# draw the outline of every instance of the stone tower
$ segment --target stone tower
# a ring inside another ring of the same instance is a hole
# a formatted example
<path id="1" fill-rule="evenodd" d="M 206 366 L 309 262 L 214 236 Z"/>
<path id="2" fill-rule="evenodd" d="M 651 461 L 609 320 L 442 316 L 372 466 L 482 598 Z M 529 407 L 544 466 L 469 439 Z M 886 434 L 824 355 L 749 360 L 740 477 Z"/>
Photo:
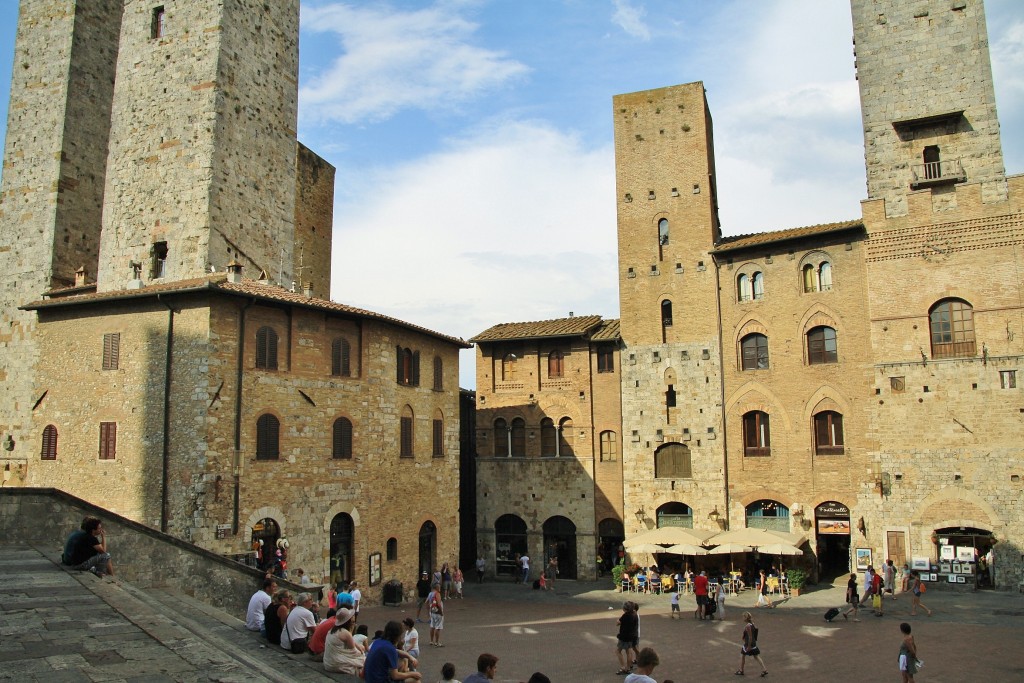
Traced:
<path id="1" fill-rule="evenodd" d="M 982 202 L 1000 201 L 1006 198 L 1006 185 L 982 0 L 907 2 L 900 0 L 852 0 L 856 63 L 862 107 L 868 199 L 884 199 L 886 215 L 894 218 L 908 213 L 907 192 L 931 187 L 935 209 L 943 210 L 955 199 L 954 185 L 966 182 L 981 184 Z"/>
<path id="2" fill-rule="evenodd" d="M 38 398 L 31 393 L 38 352 L 34 339 L 36 314 L 17 310 L 21 305 L 38 298 L 47 290 L 74 284 L 76 269 L 84 266 L 90 277 L 95 277 L 98 258 L 108 136 L 122 8 L 122 0 L 102 0 L 80 3 L 70 0 L 24 0 L 20 3 L 0 202 L 0 416 L 1 456 L 24 460 L 25 454 L 17 446 L 27 441 L 30 411 Z"/>
<path id="3" fill-rule="evenodd" d="M 200 276 L 235 259 L 253 276 L 264 269 L 273 281 L 290 282 L 294 236 L 298 50 L 298 0 L 268 3 L 261 0 L 181 0 L 157 4 L 150 0 L 125 1 L 112 111 L 98 283 L 101 292 L 122 288 L 132 281 L 164 278 L 176 280 Z"/>
<path id="4" fill-rule="evenodd" d="M 624 513 L 627 536 L 654 525 L 657 508 L 669 502 L 690 507 L 694 527 L 707 526 L 709 512 L 723 509 L 724 450 L 721 435 L 721 367 L 718 323 L 716 270 L 710 253 L 719 235 L 711 120 L 701 82 L 613 97 L 616 168 L 620 308 L 621 314 Z M 634 512 L 644 509 L 643 521 Z"/>

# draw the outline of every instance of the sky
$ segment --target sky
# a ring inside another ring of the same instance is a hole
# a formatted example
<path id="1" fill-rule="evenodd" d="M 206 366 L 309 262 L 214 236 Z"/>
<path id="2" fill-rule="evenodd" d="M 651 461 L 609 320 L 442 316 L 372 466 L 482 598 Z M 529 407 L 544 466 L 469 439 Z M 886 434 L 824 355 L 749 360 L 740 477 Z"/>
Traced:
<path id="1" fill-rule="evenodd" d="M 850 9 L 847 0 L 362 0 L 302 0 L 298 139 L 336 167 L 331 299 L 467 339 L 497 323 L 586 315 L 618 316 L 612 99 L 613 95 L 703 80 L 713 120 L 721 221 L 724 234 L 733 235 L 859 218 L 865 187 L 859 99 L 855 78 Z M 1006 171 L 1024 173 L 1024 1 L 986 0 L 986 11 Z M 0 0 L 0 115 L 6 120 L 17 11 L 16 0 Z M 475 387 L 472 350 L 460 354 L 460 386 Z"/>

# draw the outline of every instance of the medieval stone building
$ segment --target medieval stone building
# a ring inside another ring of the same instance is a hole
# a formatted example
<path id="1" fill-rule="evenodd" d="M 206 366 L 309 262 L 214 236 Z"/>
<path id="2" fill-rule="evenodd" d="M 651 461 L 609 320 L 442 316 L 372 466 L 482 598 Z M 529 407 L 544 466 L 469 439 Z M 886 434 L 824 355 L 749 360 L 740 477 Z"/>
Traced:
<path id="1" fill-rule="evenodd" d="M 982 1 L 908 3 L 901 0 L 852 0 L 855 55 L 862 105 L 867 192 L 859 219 L 724 238 L 718 220 L 711 118 L 700 82 L 614 97 L 619 259 L 621 388 L 621 508 L 615 509 L 628 537 L 658 526 L 677 525 L 712 531 L 753 526 L 803 534 L 806 566 L 826 577 L 889 558 L 924 568 L 928 580 L 974 584 L 978 558 L 994 547 L 996 585 L 1016 585 L 1024 556 L 1024 461 L 1018 444 L 1024 410 L 1017 374 L 1024 359 L 1024 262 L 1024 177 L 1004 174 Z M 478 383 L 504 402 L 495 406 L 481 388 L 478 436 L 483 437 L 504 408 L 521 403 L 534 388 L 498 382 L 501 352 L 478 353 Z M 533 500 L 513 489 L 490 514 L 544 517 Z M 533 497 L 566 496 L 567 484 L 533 480 Z M 577 547 L 594 547 L 596 519 L 577 525 Z M 507 475 L 485 475 L 477 489 L 489 491 Z M 595 486 L 598 477 L 581 468 L 580 492 Z M 537 423 L 524 414 L 527 432 Z"/>
<path id="2" fill-rule="evenodd" d="M 319 578 L 358 579 L 368 587 L 392 577 L 407 579 L 458 553 L 457 502 L 446 494 L 458 486 L 459 417 L 458 350 L 469 346 L 461 340 L 324 298 L 329 294 L 334 168 L 296 141 L 299 0 L 277 2 L 28 0 L 21 2 L 0 208 L 0 376 L 0 424 L 6 485 L 54 486 L 217 552 L 244 553 L 263 541 L 262 561 L 270 562 L 278 539 L 290 540 L 289 563 Z"/>

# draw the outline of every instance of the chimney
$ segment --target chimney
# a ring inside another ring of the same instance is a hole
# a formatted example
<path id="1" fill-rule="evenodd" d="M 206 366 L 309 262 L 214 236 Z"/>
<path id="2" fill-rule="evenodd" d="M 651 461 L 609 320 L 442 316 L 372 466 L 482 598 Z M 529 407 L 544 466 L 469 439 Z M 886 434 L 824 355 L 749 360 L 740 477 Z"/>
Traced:
<path id="1" fill-rule="evenodd" d="M 84 265 L 78 268 L 75 272 L 75 286 L 78 287 L 84 286 L 86 283 L 86 270 Z"/>
<path id="2" fill-rule="evenodd" d="M 141 277 L 142 267 L 142 263 L 137 261 L 130 261 L 129 265 L 132 270 L 132 279 L 126 284 L 126 289 L 140 289 L 144 286 Z"/>
<path id="3" fill-rule="evenodd" d="M 243 266 L 235 260 L 233 259 L 227 264 L 227 273 L 228 271 L 227 281 L 231 283 L 241 284 L 242 280 L 242 272 Z"/>
<path id="4" fill-rule="evenodd" d="M 313 298 L 313 286 L 312 282 L 305 282 L 303 290 L 306 298 Z"/>

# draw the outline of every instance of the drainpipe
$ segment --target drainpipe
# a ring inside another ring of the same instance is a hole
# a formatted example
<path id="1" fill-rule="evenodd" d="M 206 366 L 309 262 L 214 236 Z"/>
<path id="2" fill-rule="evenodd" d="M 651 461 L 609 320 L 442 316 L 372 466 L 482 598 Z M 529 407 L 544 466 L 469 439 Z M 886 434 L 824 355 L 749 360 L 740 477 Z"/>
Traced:
<path id="1" fill-rule="evenodd" d="M 232 528 L 234 536 L 239 533 L 240 488 L 240 468 L 241 452 L 240 448 L 242 409 L 242 390 L 244 363 L 246 311 L 257 301 L 251 298 L 240 311 L 238 341 L 238 349 L 236 373 L 236 389 L 233 462 L 233 505 Z"/>
<path id="2" fill-rule="evenodd" d="M 716 256 L 712 254 L 716 277 L 716 301 L 719 350 L 720 391 L 721 411 L 723 463 L 724 501 L 724 516 L 726 529 L 731 529 L 730 516 L 730 508 L 728 443 L 727 412 L 725 400 L 725 365 L 721 298 L 722 294 L 721 277 L 721 266 Z"/>
<path id="3" fill-rule="evenodd" d="M 168 532 L 169 504 L 168 494 L 169 476 L 170 444 L 170 407 L 172 372 L 174 321 L 175 309 L 166 302 L 161 295 L 157 293 L 157 300 L 168 309 L 168 316 L 166 338 L 165 378 L 164 385 L 163 426 L 162 457 L 160 530 L 164 533 Z"/>

